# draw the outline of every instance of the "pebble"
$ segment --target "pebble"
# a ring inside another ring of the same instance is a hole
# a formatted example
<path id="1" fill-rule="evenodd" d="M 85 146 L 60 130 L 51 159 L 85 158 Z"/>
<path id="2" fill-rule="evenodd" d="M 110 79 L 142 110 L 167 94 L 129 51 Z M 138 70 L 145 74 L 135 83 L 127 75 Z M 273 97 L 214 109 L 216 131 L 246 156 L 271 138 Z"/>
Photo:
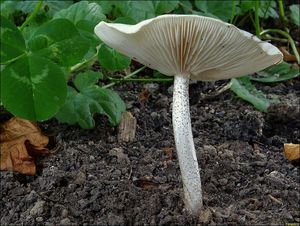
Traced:
<path id="1" fill-rule="evenodd" d="M 87 207 L 88 203 L 89 204 L 88 200 L 84 199 L 82 199 L 78 201 L 79 206 L 80 204 L 81 209 L 85 209 L 83 208 Z"/>
<path id="2" fill-rule="evenodd" d="M 150 114 L 152 118 L 155 118 L 159 116 L 160 115 L 156 112 L 153 112 Z"/>
<path id="3" fill-rule="evenodd" d="M 44 210 L 45 203 L 47 202 L 43 201 L 37 201 L 30 211 L 30 215 L 33 216 L 37 216 L 42 214 Z"/>
<path id="4" fill-rule="evenodd" d="M 122 174 L 122 172 L 118 169 L 117 169 L 113 171 L 111 175 L 112 179 L 114 179 L 119 178 Z"/>
<path id="5" fill-rule="evenodd" d="M 38 222 L 43 222 L 44 218 L 43 220 L 43 217 L 37 217 L 35 220 Z"/>
<path id="6" fill-rule="evenodd" d="M 71 192 L 75 191 L 75 190 L 77 186 L 76 184 L 72 183 L 68 185 L 68 189 L 70 193 Z"/>
<path id="7" fill-rule="evenodd" d="M 33 190 L 27 195 L 26 200 L 26 202 L 29 203 L 35 202 L 38 198 L 38 195 L 35 190 Z"/>
<path id="8" fill-rule="evenodd" d="M 159 84 L 155 83 L 148 83 L 150 84 L 146 84 L 142 87 L 145 89 L 149 90 L 149 91 L 151 94 L 156 96 L 157 94 L 158 92 L 159 94 L 159 86 L 160 88 Z"/>
<path id="9" fill-rule="evenodd" d="M 80 171 L 79 171 L 76 176 L 75 181 L 74 179 L 74 183 L 80 185 L 84 183 L 86 179 L 86 176 L 84 172 Z"/>
<path id="10" fill-rule="evenodd" d="M 90 162 L 94 162 L 95 158 L 92 154 L 89 158 Z"/>
<path id="11" fill-rule="evenodd" d="M 63 209 L 61 213 L 61 215 L 64 219 L 65 218 L 68 216 L 68 210 L 67 209 Z"/>
<path id="12" fill-rule="evenodd" d="M 167 96 L 163 95 L 161 95 L 156 102 L 157 103 L 155 103 L 158 108 L 164 108 L 168 106 L 169 102 L 169 98 Z"/>
<path id="13" fill-rule="evenodd" d="M 204 152 L 208 152 L 210 154 L 214 156 L 217 155 L 217 150 L 214 146 L 210 145 L 204 145 L 203 148 Z"/>
<path id="14" fill-rule="evenodd" d="M 125 155 L 122 148 L 114 148 L 110 150 L 109 153 L 110 156 L 116 156 L 119 163 L 125 163 L 129 164 L 130 162 L 129 158 L 128 157 L 126 153 Z"/>
<path id="15" fill-rule="evenodd" d="M 111 225 L 123 225 L 124 223 L 124 218 L 121 216 L 116 215 L 112 213 L 109 213 L 107 219 L 108 217 L 108 224 Z"/>
<path id="16" fill-rule="evenodd" d="M 173 94 L 174 86 L 172 84 L 167 90 L 168 94 L 172 95 Z"/>
<path id="17" fill-rule="evenodd" d="M 223 178 L 219 180 L 220 185 L 226 185 L 228 183 L 228 179 L 224 178 Z"/>
<path id="18" fill-rule="evenodd" d="M 70 219 L 69 218 L 65 218 L 61 220 L 60 223 L 62 225 L 70 225 L 71 223 Z"/>

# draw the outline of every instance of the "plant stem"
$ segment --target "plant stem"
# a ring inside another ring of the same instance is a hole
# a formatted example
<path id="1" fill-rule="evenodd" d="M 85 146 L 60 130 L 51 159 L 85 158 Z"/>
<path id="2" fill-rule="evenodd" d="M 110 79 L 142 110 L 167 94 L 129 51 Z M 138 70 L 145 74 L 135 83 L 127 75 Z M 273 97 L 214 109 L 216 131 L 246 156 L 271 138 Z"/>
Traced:
<path id="1" fill-rule="evenodd" d="M 125 76 L 121 79 L 119 79 L 119 80 L 108 84 L 104 86 L 101 87 L 103 88 L 109 88 L 116 84 L 116 83 L 121 82 L 132 77 L 138 73 L 146 68 L 146 66 L 144 66 L 140 68 L 129 74 Z"/>
<path id="2" fill-rule="evenodd" d="M 282 0 L 278 0 L 279 14 L 282 21 L 285 21 L 285 14 L 284 10 L 283 1 Z"/>
<path id="3" fill-rule="evenodd" d="M 260 1 L 258 0 L 256 0 L 255 3 L 255 24 L 256 36 L 260 37 L 261 29 L 260 27 L 259 14 Z"/>
<path id="4" fill-rule="evenodd" d="M 43 0 L 39 0 L 39 1 L 35 6 L 34 10 L 30 15 L 30 16 L 26 18 L 25 22 L 21 25 L 20 30 L 22 31 L 29 23 L 38 13 L 39 12 L 43 2 Z"/>
<path id="5" fill-rule="evenodd" d="M 98 56 L 98 52 L 89 59 L 79 63 L 75 65 L 70 68 L 70 73 L 74 73 L 78 71 L 80 71 L 86 68 L 87 67 L 91 66 L 96 61 Z"/>
<path id="6" fill-rule="evenodd" d="M 7 65 L 21 58 L 22 58 L 22 57 L 27 55 L 27 52 L 24 52 L 24 53 L 16 57 L 5 62 L 1 62 L 1 65 Z"/>
<path id="7" fill-rule="evenodd" d="M 265 39 L 272 40 L 280 42 L 287 43 L 289 42 L 288 39 L 274 37 L 268 34 L 266 34 L 265 37 Z"/>
<path id="8" fill-rule="evenodd" d="M 110 81 L 119 82 L 143 82 L 147 83 L 156 82 L 173 82 L 173 78 L 126 78 L 128 79 L 121 78 L 117 78 L 107 77 Z"/>
<path id="9" fill-rule="evenodd" d="M 259 34 L 262 36 L 269 33 L 277 33 L 283 36 L 288 39 L 289 42 L 293 51 L 293 53 L 295 56 L 297 60 L 297 63 L 300 64 L 300 57 L 295 43 L 291 36 L 286 32 L 282 30 L 278 29 L 267 29 L 263 31 Z"/>
<path id="10" fill-rule="evenodd" d="M 189 105 L 189 78 L 184 75 L 176 75 L 174 81 L 172 120 L 176 147 L 181 173 L 183 183 L 185 203 L 186 207 L 193 215 L 198 216 L 199 212 L 202 207 L 202 195 L 201 182 L 197 159 L 194 144 L 191 126 L 190 112 Z"/>
<path id="11" fill-rule="evenodd" d="M 236 1 L 234 0 L 232 0 L 232 9 L 230 22 L 232 25 L 236 12 Z"/>
<path id="12" fill-rule="evenodd" d="M 287 20 L 285 16 L 284 7 L 283 1 L 282 0 L 278 0 L 279 13 L 280 19 L 284 28 L 288 33 L 289 31 L 286 25 L 287 24 Z"/>

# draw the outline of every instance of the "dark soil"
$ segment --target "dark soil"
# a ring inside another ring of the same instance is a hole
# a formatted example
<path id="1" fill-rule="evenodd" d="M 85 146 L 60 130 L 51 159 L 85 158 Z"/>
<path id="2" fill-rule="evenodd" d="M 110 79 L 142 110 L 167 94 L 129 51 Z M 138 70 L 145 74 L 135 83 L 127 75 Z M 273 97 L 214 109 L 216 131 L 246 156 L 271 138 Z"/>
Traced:
<path id="1" fill-rule="evenodd" d="M 174 148 L 171 118 L 172 86 L 163 84 L 141 85 L 124 84 L 115 87 L 128 105 L 128 109 L 137 119 L 137 132 L 135 141 L 128 143 L 118 143 L 117 138 L 118 129 L 110 127 L 106 119 L 100 116 L 96 117 L 97 125 L 94 130 L 83 130 L 75 126 L 63 125 L 53 120 L 40 124 L 46 134 L 53 135 L 55 142 L 60 148 L 57 152 L 49 156 L 37 159 L 38 171 L 37 177 L 27 176 L 1 171 L 1 225 L 73 225 L 193 225 L 202 224 L 263 225 L 293 223 L 300 222 L 299 205 L 299 162 L 288 162 L 283 155 L 283 143 L 300 143 L 299 107 L 300 79 L 259 87 L 271 96 L 277 96 L 282 100 L 282 104 L 272 107 L 269 113 L 261 113 L 229 91 L 215 97 L 202 98 L 208 93 L 225 82 L 192 84 L 190 89 L 192 121 L 195 145 L 201 170 L 204 200 L 203 213 L 198 217 L 194 218 L 184 209 L 181 179 L 175 149 L 172 156 L 166 154 L 164 148 Z M 145 103 L 140 104 L 138 96 L 147 87 L 151 95 Z"/>

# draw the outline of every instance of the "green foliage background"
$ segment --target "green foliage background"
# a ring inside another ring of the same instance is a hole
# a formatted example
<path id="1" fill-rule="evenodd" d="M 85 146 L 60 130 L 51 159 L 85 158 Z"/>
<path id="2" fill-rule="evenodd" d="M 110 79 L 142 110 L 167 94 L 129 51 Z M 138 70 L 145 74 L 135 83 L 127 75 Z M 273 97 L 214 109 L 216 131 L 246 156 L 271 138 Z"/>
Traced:
<path id="1" fill-rule="evenodd" d="M 295 43 L 289 32 L 290 26 L 299 26 L 299 5 L 294 4 L 284 9 L 282 0 L 248 1 L 243 0 L 218 1 L 129 1 L 8 1 L 0 0 L 1 18 L 1 85 L 1 105 L 14 115 L 31 120 L 41 121 L 56 117 L 59 121 L 74 124 L 78 124 L 83 128 L 91 128 L 95 127 L 94 114 L 101 114 L 106 115 L 113 126 L 117 125 L 125 108 L 125 104 L 118 94 L 110 88 L 118 81 L 121 82 L 134 76 L 136 71 L 119 80 L 111 77 L 114 72 L 121 72 L 131 66 L 131 59 L 103 44 L 94 34 L 94 26 L 101 21 L 135 24 L 143 20 L 167 13 L 192 14 L 213 17 L 255 31 L 256 35 L 263 39 L 270 39 L 270 32 L 286 39 L 294 50 Z M 262 111 L 267 111 L 269 105 L 278 101 L 268 99 L 264 94 L 257 90 L 251 81 L 268 83 L 273 82 L 279 82 L 299 76 L 299 68 L 287 63 L 283 63 L 258 73 L 259 77 L 247 77 L 236 79 L 232 79 L 230 83 L 232 91 L 245 100 L 251 103 L 258 109 Z M 280 26 L 272 29 L 264 29 L 264 22 L 271 18 L 279 22 Z M 102 71 L 92 72 L 92 65 L 98 61 Z M 166 81 L 161 76 L 152 81 Z M 299 54 L 294 52 L 299 64 Z M 106 84 L 111 81 L 115 82 Z"/>

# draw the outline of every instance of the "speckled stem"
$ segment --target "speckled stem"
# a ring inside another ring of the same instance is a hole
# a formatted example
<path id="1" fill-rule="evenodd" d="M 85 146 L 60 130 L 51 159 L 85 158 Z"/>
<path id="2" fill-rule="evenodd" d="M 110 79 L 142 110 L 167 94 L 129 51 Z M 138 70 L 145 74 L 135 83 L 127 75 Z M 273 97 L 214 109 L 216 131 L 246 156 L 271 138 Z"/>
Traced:
<path id="1" fill-rule="evenodd" d="M 197 159 L 195 151 L 192 132 L 191 125 L 190 113 L 189 100 L 189 80 L 188 76 L 180 75 L 176 75 L 174 80 L 173 103 L 172 118 L 173 122 L 173 126 L 175 141 L 183 183 L 185 203 L 187 209 L 188 209 L 195 215 L 199 214 L 200 210 L 202 206 L 202 195 L 201 182 Z"/>

